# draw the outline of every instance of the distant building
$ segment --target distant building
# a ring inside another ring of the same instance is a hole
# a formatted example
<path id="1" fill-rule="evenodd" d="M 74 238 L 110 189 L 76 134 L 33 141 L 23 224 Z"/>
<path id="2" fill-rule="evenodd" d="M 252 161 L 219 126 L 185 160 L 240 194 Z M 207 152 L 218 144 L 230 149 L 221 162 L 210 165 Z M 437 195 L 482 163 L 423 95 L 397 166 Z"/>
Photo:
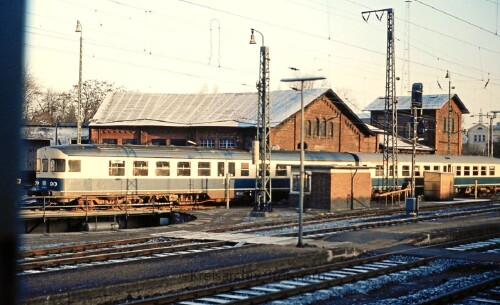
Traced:
<path id="1" fill-rule="evenodd" d="M 472 155 L 488 155 L 488 151 L 489 131 L 489 126 L 482 123 L 478 123 L 467 130 L 467 135 L 468 139 L 467 146 L 467 154 Z"/>
<path id="2" fill-rule="evenodd" d="M 21 127 L 21 138 L 24 142 L 24 149 L 25 153 L 21 156 L 21 169 L 25 180 L 31 181 L 35 178 L 33 177 L 36 167 L 36 153 L 37 149 L 46 146 L 61 144 L 75 144 L 77 141 L 77 129 L 75 123 L 60 123 L 55 126 L 41 125 L 29 125 Z M 82 143 L 89 143 L 89 130 L 85 123 L 82 127 Z"/>
<path id="3" fill-rule="evenodd" d="M 462 115 L 470 113 L 456 93 L 452 95 L 450 100 L 448 94 L 442 94 L 440 95 L 424 95 L 422 99 L 422 114 L 423 134 L 419 136 L 419 143 L 434 149 L 434 153 L 442 155 L 447 154 L 449 145 L 451 155 L 461 155 L 462 151 L 462 137 L 461 133 L 462 125 Z M 398 116 L 397 128 L 398 136 L 409 139 L 412 133 L 411 124 L 413 118 L 411 112 L 411 96 L 400 96 L 396 98 L 397 102 L 397 118 Z M 371 115 L 371 124 L 378 128 L 383 128 L 386 116 L 385 111 L 385 97 L 379 97 L 366 107 L 364 111 L 370 111 Z"/>
<path id="4" fill-rule="evenodd" d="M 192 145 L 228 149 L 250 149 L 256 136 L 258 93 L 178 94 L 158 94 L 123 92 L 115 92 L 108 94 L 90 123 L 90 135 L 92 143 L 159 145 L 170 145 L 181 146 Z M 344 102 L 330 89 L 304 89 L 305 133 L 304 137 L 308 150 L 329 151 L 376 152 L 378 147 L 377 138 L 374 134 Z M 291 90 L 270 92 L 271 109 L 270 120 L 270 143 L 272 149 L 297 150 L 300 139 L 300 125 L 301 93 Z"/>

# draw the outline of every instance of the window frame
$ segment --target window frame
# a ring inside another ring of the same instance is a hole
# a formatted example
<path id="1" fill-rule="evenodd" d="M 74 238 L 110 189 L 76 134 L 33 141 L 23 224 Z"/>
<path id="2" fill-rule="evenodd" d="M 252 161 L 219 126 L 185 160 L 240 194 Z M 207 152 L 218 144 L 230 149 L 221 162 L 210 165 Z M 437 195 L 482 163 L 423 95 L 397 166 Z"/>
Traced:
<path id="1" fill-rule="evenodd" d="M 155 169 L 155 176 L 162 177 L 169 177 L 170 175 L 170 161 L 156 161 L 155 164 L 156 168 Z M 166 166 L 159 166 L 160 164 L 163 165 L 168 165 Z M 162 173 L 166 173 L 167 174 L 162 174 Z"/>
<path id="2" fill-rule="evenodd" d="M 108 165 L 108 176 L 117 177 L 125 176 L 126 161 L 124 160 L 109 160 Z M 113 166 L 113 165 L 117 165 L 118 166 Z"/>
<path id="3" fill-rule="evenodd" d="M 191 162 L 187 161 L 178 161 L 177 164 L 177 176 L 180 177 L 190 177 L 191 175 Z M 185 166 L 186 164 L 187 166 L 187 167 Z"/>

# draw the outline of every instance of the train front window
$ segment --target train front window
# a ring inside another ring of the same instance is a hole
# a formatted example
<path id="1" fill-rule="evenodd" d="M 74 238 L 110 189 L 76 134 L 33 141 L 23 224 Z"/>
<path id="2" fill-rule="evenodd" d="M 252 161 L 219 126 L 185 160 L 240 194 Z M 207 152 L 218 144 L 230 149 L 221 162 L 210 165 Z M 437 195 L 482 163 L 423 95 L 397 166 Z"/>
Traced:
<path id="1" fill-rule="evenodd" d="M 134 161 L 133 164 L 133 175 L 136 176 L 148 176 L 148 161 Z"/>
<path id="2" fill-rule="evenodd" d="M 38 158 L 36 160 L 36 171 L 37 173 L 41 171 L 41 160 L 42 159 Z"/>
<path id="3" fill-rule="evenodd" d="M 65 159 L 51 159 L 50 162 L 50 171 L 53 172 L 65 172 Z"/>
<path id="4" fill-rule="evenodd" d="M 68 160 L 69 173 L 70 172 L 81 172 L 81 160 Z"/>
<path id="5" fill-rule="evenodd" d="M 210 162 L 199 162 L 198 165 L 198 176 L 210 176 Z"/>
<path id="6" fill-rule="evenodd" d="M 190 162 L 178 162 L 177 167 L 177 176 L 189 176 L 191 175 Z"/>
<path id="7" fill-rule="evenodd" d="M 109 176 L 124 176 L 125 174 L 125 161 L 119 160 L 112 160 L 110 161 L 109 162 Z"/>
<path id="8" fill-rule="evenodd" d="M 48 172 L 49 164 L 49 160 L 47 159 L 42 159 L 42 172 Z"/>
<path id="9" fill-rule="evenodd" d="M 155 172 L 156 176 L 170 176 L 170 166 L 169 162 L 165 161 L 157 161 L 156 164 L 156 168 Z"/>

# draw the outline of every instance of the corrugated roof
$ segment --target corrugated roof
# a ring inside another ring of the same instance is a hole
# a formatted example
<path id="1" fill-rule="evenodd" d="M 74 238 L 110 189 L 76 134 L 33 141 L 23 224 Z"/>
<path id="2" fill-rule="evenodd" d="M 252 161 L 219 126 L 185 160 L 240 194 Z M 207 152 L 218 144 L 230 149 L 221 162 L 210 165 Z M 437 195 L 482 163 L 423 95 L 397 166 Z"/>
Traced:
<path id="1" fill-rule="evenodd" d="M 440 94 L 436 95 L 422 95 L 422 109 L 440 109 L 448 102 L 449 98 L 449 94 Z M 383 111 L 385 108 L 385 97 L 378 97 L 363 110 L 366 111 Z M 407 110 L 411 109 L 411 96 L 396 96 L 398 110 Z M 460 99 L 457 94 L 452 94 L 452 98 L 463 114 L 469 113 L 468 110 Z"/>
<path id="2" fill-rule="evenodd" d="M 113 92 L 108 94 L 91 121 L 89 126 L 135 126 L 140 125 L 145 126 L 212 126 L 235 127 L 251 127 L 256 126 L 257 116 L 258 93 L 227 93 L 205 94 L 165 94 L 122 92 Z M 270 91 L 271 111 L 271 127 L 274 127 L 300 110 L 300 90 Z M 304 107 L 326 92 L 332 90 L 324 88 L 304 89 Z"/>

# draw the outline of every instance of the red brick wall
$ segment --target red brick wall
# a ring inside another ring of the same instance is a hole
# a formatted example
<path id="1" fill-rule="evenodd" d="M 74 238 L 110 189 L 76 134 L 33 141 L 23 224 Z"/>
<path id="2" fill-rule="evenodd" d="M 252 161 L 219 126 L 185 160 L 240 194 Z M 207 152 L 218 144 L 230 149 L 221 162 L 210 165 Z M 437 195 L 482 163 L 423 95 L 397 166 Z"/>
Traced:
<path id="1" fill-rule="evenodd" d="M 449 105 L 447 102 L 442 108 L 436 111 L 436 131 L 435 129 L 436 147 L 435 145 L 436 150 L 435 154 L 442 155 L 446 155 L 448 152 L 448 137 L 447 126 L 444 126 L 444 119 L 448 120 L 448 109 Z M 462 115 L 460 110 L 455 103 L 452 103 L 452 110 L 450 114 L 450 118 L 453 122 L 454 119 L 454 128 L 452 123 L 451 125 L 450 142 L 450 155 L 461 155 L 462 143 L 461 129 L 462 127 L 461 123 Z"/>
<path id="2" fill-rule="evenodd" d="M 91 137 L 92 143 L 102 144 L 105 139 L 117 139 L 117 144 L 123 144 L 123 139 L 136 139 L 138 144 L 146 145 L 151 144 L 153 139 L 166 139 L 166 144 L 170 145 L 172 139 L 177 139 L 190 140 L 200 144 L 200 140 L 209 138 L 215 140 L 215 144 L 218 145 L 220 139 L 227 138 L 231 138 L 235 140 L 236 147 L 240 149 L 251 149 L 251 142 L 255 137 L 256 132 L 254 128 L 244 128 L 210 127 L 202 128 L 156 127 L 118 127 L 116 128 L 91 128 Z"/>
<path id="3" fill-rule="evenodd" d="M 304 117 L 305 122 L 311 121 L 311 136 L 307 135 L 306 130 L 304 136 L 304 140 L 307 144 L 307 149 L 313 151 L 332 151 L 345 152 L 349 151 L 356 152 L 376 152 L 376 136 L 366 136 L 360 132 L 356 125 L 354 124 L 343 115 L 340 112 L 331 101 L 324 97 L 321 97 L 304 109 L 305 114 Z M 277 145 L 283 150 L 298 150 L 298 145 L 300 142 L 300 112 L 295 115 L 276 127 L 271 132 L 271 141 L 273 145 Z M 326 136 L 316 134 L 315 129 L 315 122 L 317 118 L 321 122 L 326 118 L 327 126 L 327 132 Z M 328 125 L 331 121 L 333 124 L 333 136 L 329 136 Z"/>

